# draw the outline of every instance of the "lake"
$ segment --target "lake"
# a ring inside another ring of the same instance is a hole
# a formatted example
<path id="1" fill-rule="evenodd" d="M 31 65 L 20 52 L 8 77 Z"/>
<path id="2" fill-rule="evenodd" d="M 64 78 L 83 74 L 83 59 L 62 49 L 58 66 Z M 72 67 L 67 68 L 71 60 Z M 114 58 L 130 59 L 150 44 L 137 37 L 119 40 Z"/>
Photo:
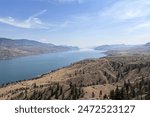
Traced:
<path id="1" fill-rule="evenodd" d="M 75 50 L 77 51 L 72 51 L 56 53 L 52 53 L 39 55 L 30 56 L 22 57 L 6 60 L 0 60 L 0 84 L 4 83 L 18 81 L 16 80 L 30 79 L 37 76 L 51 71 L 71 64 L 72 63 L 77 62 L 77 61 L 89 58 L 99 58 L 104 56 L 106 56 L 99 51 L 93 50 Z"/>

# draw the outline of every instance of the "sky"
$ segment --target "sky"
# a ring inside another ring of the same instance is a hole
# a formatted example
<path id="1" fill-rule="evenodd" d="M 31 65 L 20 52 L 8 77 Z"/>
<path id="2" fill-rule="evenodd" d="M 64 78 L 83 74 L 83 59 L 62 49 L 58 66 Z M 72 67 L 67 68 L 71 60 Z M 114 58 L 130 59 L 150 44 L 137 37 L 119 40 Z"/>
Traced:
<path id="1" fill-rule="evenodd" d="M 42 42 L 51 43 L 58 45 L 67 45 L 78 46 L 83 48 L 92 47 L 105 44 L 142 44 L 146 43 L 150 41 L 150 0 L 0 0 L 0 37 L 5 37 L 13 39 L 27 39 L 34 40 Z"/>

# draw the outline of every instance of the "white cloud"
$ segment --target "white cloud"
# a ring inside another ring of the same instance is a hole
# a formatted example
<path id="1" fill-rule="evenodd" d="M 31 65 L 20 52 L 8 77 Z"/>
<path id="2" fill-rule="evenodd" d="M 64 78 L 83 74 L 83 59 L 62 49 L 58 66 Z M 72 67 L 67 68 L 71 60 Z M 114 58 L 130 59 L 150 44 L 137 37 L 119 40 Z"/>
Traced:
<path id="1" fill-rule="evenodd" d="M 12 17 L 0 18 L 0 22 L 6 24 L 17 27 L 21 28 L 25 28 L 29 29 L 32 28 L 47 29 L 49 28 L 49 26 L 41 21 L 38 17 L 37 19 L 38 16 L 43 14 L 48 10 L 42 10 L 42 11 L 35 14 L 26 19 L 27 20 L 21 21 L 17 20 Z"/>
<path id="2" fill-rule="evenodd" d="M 101 15 L 106 17 L 110 17 L 116 19 L 122 20 L 126 20 L 136 18 L 146 17 L 150 15 L 150 1 L 148 0 L 121 0 L 117 2 L 111 6 L 104 10 L 104 11 Z"/>
<path id="3" fill-rule="evenodd" d="M 134 31 L 144 29 L 150 28 L 150 21 L 146 21 L 142 23 L 140 23 L 129 29 L 131 30 L 129 30 L 130 32 Z"/>

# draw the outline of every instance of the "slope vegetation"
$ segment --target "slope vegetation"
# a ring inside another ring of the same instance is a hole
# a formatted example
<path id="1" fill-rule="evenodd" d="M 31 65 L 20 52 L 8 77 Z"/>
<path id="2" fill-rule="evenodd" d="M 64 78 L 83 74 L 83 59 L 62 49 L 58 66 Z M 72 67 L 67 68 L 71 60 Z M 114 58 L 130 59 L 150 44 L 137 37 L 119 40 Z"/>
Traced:
<path id="1" fill-rule="evenodd" d="M 150 89 L 148 82 L 149 82 L 150 78 L 150 56 L 143 55 L 139 56 L 132 56 L 111 57 L 107 57 L 98 59 L 84 60 L 70 65 L 70 66 L 52 71 L 50 73 L 44 74 L 36 78 L 29 80 L 25 81 L 21 81 L 11 84 L 2 85 L 0 89 L 0 99 L 38 99 L 46 100 L 53 99 L 149 99 L 148 92 Z M 135 87 L 134 94 L 135 92 L 136 96 L 131 96 L 133 93 L 132 89 Z M 123 95 L 125 98 L 117 97 L 118 95 Z M 142 80 L 142 86 L 138 87 L 138 86 Z M 124 93 L 120 94 L 123 89 Z M 128 91 L 126 86 L 128 85 Z M 148 83 L 146 84 L 144 86 L 144 83 Z"/>

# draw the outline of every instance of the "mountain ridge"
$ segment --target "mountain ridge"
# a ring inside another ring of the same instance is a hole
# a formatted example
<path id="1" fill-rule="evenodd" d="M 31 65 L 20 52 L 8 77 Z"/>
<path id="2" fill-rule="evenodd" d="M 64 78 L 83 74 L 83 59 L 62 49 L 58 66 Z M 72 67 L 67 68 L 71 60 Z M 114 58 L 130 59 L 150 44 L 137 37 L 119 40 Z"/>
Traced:
<path id="1" fill-rule="evenodd" d="M 78 49 L 78 47 L 68 46 L 62 46 L 56 45 L 49 43 L 42 43 L 37 41 L 25 39 L 20 39 L 14 40 L 7 38 L 0 38 L 0 59 L 7 59 L 15 57 L 25 56 L 30 55 L 34 55 L 48 53 L 60 52 L 73 50 Z"/>
<path id="2" fill-rule="evenodd" d="M 146 46 L 150 46 L 150 42 L 149 42 L 144 45 Z"/>
<path id="3" fill-rule="evenodd" d="M 109 56 L 118 56 L 122 55 L 120 56 L 125 55 L 142 55 L 140 54 L 150 55 L 149 50 L 150 52 L 150 44 L 149 42 L 145 44 L 133 45 L 118 44 L 110 45 L 104 45 L 98 46 L 93 49 L 97 50 L 101 51 L 99 50 L 103 50 L 105 51 L 104 53 Z"/>

